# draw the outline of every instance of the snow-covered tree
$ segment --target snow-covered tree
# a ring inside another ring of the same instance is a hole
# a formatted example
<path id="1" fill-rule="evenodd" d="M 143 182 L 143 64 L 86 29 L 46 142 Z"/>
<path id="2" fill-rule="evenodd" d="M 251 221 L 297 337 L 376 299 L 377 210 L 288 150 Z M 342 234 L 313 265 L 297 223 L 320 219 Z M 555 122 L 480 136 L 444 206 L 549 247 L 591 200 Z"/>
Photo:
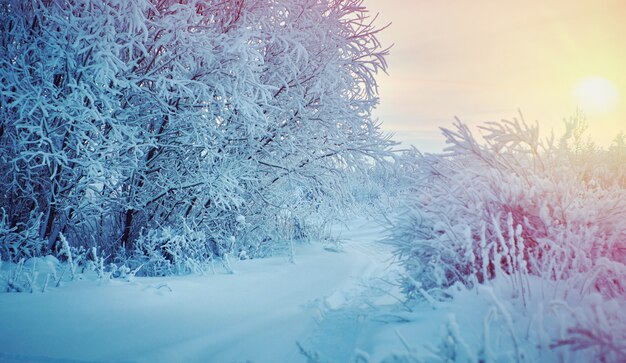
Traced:
<path id="1" fill-rule="evenodd" d="M 336 206 L 344 201 L 346 171 L 365 169 L 370 161 L 386 157 L 392 144 L 370 115 L 377 102 L 376 73 L 386 68 L 385 53 L 377 39 L 378 29 L 360 0 L 169 1 L 144 0 L 14 1 L 0 4 L 0 172 L 0 204 L 6 211 L 8 229 L 32 230 L 33 221 L 38 221 L 39 238 L 54 250 L 61 231 L 73 245 L 96 245 L 112 251 L 133 251 L 136 239 L 145 240 L 149 230 L 173 227 L 182 231 L 182 220 L 196 232 L 206 233 L 205 253 L 259 252 L 263 243 L 272 244 L 278 235 L 266 227 L 286 205 L 294 219 L 309 216 L 323 205 Z"/>

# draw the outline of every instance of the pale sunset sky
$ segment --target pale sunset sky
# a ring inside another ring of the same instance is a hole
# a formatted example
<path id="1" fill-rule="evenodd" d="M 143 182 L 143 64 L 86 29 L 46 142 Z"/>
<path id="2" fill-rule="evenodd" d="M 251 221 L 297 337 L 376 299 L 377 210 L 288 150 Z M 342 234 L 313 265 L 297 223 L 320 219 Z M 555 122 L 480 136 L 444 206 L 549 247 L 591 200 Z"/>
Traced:
<path id="1" fill-rule="evenodd" d="M 527 122 L 538 121 L 543 134 L 547 136 L 553 128 L 558 136 L 563 129 L 563 119 L 574 115 L 579 107 L 585 112 L 589 126 L 588 136 L 598 144 L 605 146 L 621 131 L 626 132 L 626 0 L 530 0 L 526 1 L 484 0 L 463 1 L 441 0 L 365 0 L 364 5 L 374 14 L 379 13 L 378 25 L 393 24 L 378 36 L 384 45 L 394 44 L 389 57 L 389 75 L 378 75 L 381 103 L 375 115 L 383 123 L 383 129 L 393 132 L 396 140 L 428 152 L 440 151 L 445 146 L 438 127 L 450 127 L 456 116 L 470 125 L 516 117 L 520 108 Z"/>

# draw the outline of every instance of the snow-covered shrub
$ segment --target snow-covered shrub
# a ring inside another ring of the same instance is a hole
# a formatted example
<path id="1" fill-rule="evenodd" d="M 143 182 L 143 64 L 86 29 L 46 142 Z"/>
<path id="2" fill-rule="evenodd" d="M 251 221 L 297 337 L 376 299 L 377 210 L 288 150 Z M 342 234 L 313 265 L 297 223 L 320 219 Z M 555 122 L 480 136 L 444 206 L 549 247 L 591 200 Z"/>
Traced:
<path id="1" fill-rule="evenodd" d="M 584 297 L 583 302 L 574 307 L 565 306 L 567 316 L 571 322 L 566 328 L 567 332 L 550 344 L 552 348 L 561 347 L 568 347 L 579 354 L 585 353 L 596 361 L 605 362 L 626 362 L 626 318 L 624 314 L 626 307 L 626 301 L 623 296 L 608 300 L 600 294 L 593 293 Z"/>
<path id="2" fill-rule="evenodd" d="M 579 306 L 589 315 L 593 309 L 581 302 L 594 293 L 603 296 L 599 308 L 606 316 L 606 321 L 624 321 L 613 309 L 608 309 L 611 300 L 626 300 L 626 162 L 623 136 L 617 138 L 609 149 L 601 149 L 583 139 L 584 123 L 576 117 L 567 123 L 567 133 L 559 140 L 539 138 L 538 126 L 529 126 L 522 119 L 482 125 L 482 142 L 474 137 L 467 126 L 458 121 L 455 130 L 443 129 L 448 145 L 443 154 L 416 154 L 412 185 L 406 193 L 407 205 L 392 229 L 390 240 L 396 247 L 396 256 L 405 267 L 404 290 L 410 296 L 442 296 L 443 290 L 459 282 L 469 288 L 495 280 L 506 280 L 511 295 L 501 297 L 519 299 L 523 308 L 529 308 L 529 301 L 544 294 L 543 290 L 550 289 L 545 304 L 555 299 Z M 605 334 L 608 327 L 616 328 L 619 336 L 626 335 L 624 325 L 614 327 L 598 320 L 592 323 L 573 317 L 568 338 L 558 337 L 562 343 L 578 347 L 589 347 L 595 344 L 598 352 L 610 350 L 615 357 L 623 357 L 624 344 L 606 340 Z M 546 283 L 534 284 L 529 281 L 537 278 Z"/>
<path id="3" fill-rule="evenodd" d="M 49 255 L 44 257 L 32 257 L 27 260 L 22 259 L 16 263 L 7 263 L 5 270 L 0 263 L 0 288 L 8 292 L 28 292 L 33 293 L 37 291 L 46 292 L 49 286 L 58 281 L 59 277 L 58 270 L 60 266 L 59 261 L 53 256 Z"/>
<path id="4" fill-rule="evenodd" d="M 67 240 L 63 234 L 60 234 L 61 246 L 60 255 L 59 257 L 63 258 L 66 262 L 66 269 L 68 269 L 70 273 L 71 280 L 74 280 L 76 277 L 78 263 L 79 261 L 75 262 L 74 257 L 78 251 L 73 250 L 70 246 Z M 81 249 L 79 255 L 84 255 L 84 249 Z"/>
<path id="5" fill-rule="evenodd" d="M 593 280 L 585 284 L 612 297 L 625 292 L 620 279 L 612 280 L 606 275 L 621 276 L 626 255 L 624 243 L 626 239 L 626 180 L 624 176 L 624 149 L 601 150 L 591 146 L 581 149 L 570 144 L 569 132 L 558 144 L 538 139 L 538 129 L 516 120 L 512 122 L 490 123 L 483 127 L 485 141 L 481 144 L 472 135 L 467 126 L 459 122 L 455 131 L 443 130 L 450 145 L 442 155 L 420 155 L 416 157 L 418 171 L 407 194 L 407 207 L 393 231 L 392 241 L 398 246 L 397 254 L 415 281 L 419 281 L 427 288 L 446 287 L 458 281 L 468 286 L 493 278 L 498 274 L 528 273 L 556 280 L 566 279 L 582 273 Z"/>
<path id="6" fill-rule="evenodd" d="M 135 268 L 139 268 L 139 274 L 153 276 L 178 275 L 193 272 L 203 272 L 205 268 L 202 264 L 214 256 L 204 232 L 193 229 L 183 222 L 179 228 L 165 227 L 157 229 L 151 229 L 141 234 L 134 245 L 134 250 L 130 258 Z"/>
<path id="7" fill-rule="evenodd" d="M 16 262 L 23 258 L 29 258 L 34 256 L 38 256 L 46 251 L 46 244 L 39 236 L 40 222 L 40 218 L 31 213 L 29 219 L 22 223 L 18 223 L 13 226 L 10 224 L 8 215 L 3 207 L 0 211 L 0 260 L 11 261 Z"/>
<path id="8" fill-rule="evenodd" d="M 382 162 L 375 162 L 367 169 L 365 173 L 360 173 L 353 175 L 349 181 L 351 186 L 350 195 L 350 202 L 344 207 L 344 211 L 353 215 L 372 215 L 376 218 L 382 218 L 389 213 L 395 211 L 399 207 L 402 196 L 400 192 L 404 188 L 407 181 L 407 174 L 405 161 L 412 150 L 405 151 L 396 151 L 395 155 L 391 158 Z"/>

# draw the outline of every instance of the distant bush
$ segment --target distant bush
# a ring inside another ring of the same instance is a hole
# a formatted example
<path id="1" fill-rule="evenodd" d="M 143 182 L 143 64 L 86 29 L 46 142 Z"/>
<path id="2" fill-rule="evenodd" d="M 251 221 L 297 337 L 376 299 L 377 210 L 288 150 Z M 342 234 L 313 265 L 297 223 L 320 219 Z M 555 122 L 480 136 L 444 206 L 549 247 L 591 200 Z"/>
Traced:
<path id="1" fill-rule="evenodd" d="M 538 126 L 528 126 L 523 119 L 484 124 L 482 142 L 473 136 L 467 125 L 457 121 L 454 130 L 442 129 L 448 146 L 442 154 L 415 154 L 406 208 L 393 227 L 390 240 L 396 247 L 396 255 L 405 268 L 403 288 L 408 297 L 436 297 L 451 285 L 460 283 L 471 288 L 498 278 L 508 281 L 515 296 L 526 302 L 534 287 L 528 282 L 533 276 L 560 286 L 551 298 L 578 302 L 595 294 L 601 295 L 602 304 L 587 307 L 605 312 L 613 322 L 618 321 L 622 324 L 613 334 L 626 337 L 625 319 L 613 309 L 605 309 L 609 301 L 626 301 L 626 148 L 623 135 L 619 135 L 608 149 L 601 149 L 583 139 L 585 124 L 578 117 L 566 122 L 566 133 L 559 139 L 542 140 L 539 136 Z M 621 359 L 626 357 L 623 342 L 620 348 L 603 337 L 606 325 L 576 318 L 569 338 L 558 341 L 579 348 L 593 347 L 606 350 L 600 356 L 607 357 L 607 349 Z"/>

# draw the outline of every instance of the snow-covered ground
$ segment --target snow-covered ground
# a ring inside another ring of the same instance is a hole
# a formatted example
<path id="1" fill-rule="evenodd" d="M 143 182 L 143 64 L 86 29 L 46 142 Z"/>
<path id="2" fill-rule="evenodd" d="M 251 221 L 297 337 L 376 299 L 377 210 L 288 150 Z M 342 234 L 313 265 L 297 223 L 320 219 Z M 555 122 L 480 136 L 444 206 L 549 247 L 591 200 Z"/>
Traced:
<path id="1" fill-rule="evenodd" d="M 312 349 L 326 349 L 325 344 L 332 344 L 334 353 L 349 356 L 356 346 L 348 339 L 355 321 L 337 321 L 337 325 L 329 324 L 330 312 L 356 303 L 373 279 L 388 273 L 390 250 L 378 243 L 381 227 L 362 221 L 356 228 L 340 233 L 344 249 L 339 252 L 328 251 L 322 242 L 298 246 L 295 265 L 283 257 L 233 262 L 235 274 L 226 274 L 217 266 L 215 274 L 159 278 L 134 278 L 130 282 L 113 280 L 100 283 L 93 279 L 71 282 L 60 288 L 51 288 L 45 293 L 0 293 L 0 361 L 37 362 L 71 361 L 76 362 L 245 362 L 293 362 L 306 361 L 295 342 Z"/>
<path id="2" fill-rule="evenodd" d="M 535 339 L 525 340 L 544 323 L 525 316 L 507 314 L 514 310 L 507 301 L 498 301 L 489 289 L 476 290 L 452 289 L 453 300 L 446 302 L 424 302 L 405 307 L 401 293 L 395 285 L 399 269 L 393 263 L 391 247 L 380 243 L 384 228 L 371 221 L 361 220 L 336 232 L 342 242 L 342 250 L 334 251 L 321 242 L 297 246 L 295 265 L 286 257 L 233 262 L 234 274 L 228 274 L 218 266 L 215 274 L 154 278 L 137 277 L 129 281 L 109 280 L 103 282 L 87 277 L 44 292 L 0 294 L 0 362 L 365 362 L 416 362 L 397 358 L 403 355 L 430 357 L 425 361 L 437 361 L 437 355 L 454 355 L 461 361 L 476 361 L 480 354 L 509 361 Z M 541 358 L 541 350 L 534 347 L 530 361 Z M 570 362 L 574 357 L 566 352 L 560 358 Z M 552 350 L 545 361 L 554 361 L 557 357 Z M 486 339 L 489 351 L 480 353 Z M 511 339 L 511 330 L 518 340 Z"/>

